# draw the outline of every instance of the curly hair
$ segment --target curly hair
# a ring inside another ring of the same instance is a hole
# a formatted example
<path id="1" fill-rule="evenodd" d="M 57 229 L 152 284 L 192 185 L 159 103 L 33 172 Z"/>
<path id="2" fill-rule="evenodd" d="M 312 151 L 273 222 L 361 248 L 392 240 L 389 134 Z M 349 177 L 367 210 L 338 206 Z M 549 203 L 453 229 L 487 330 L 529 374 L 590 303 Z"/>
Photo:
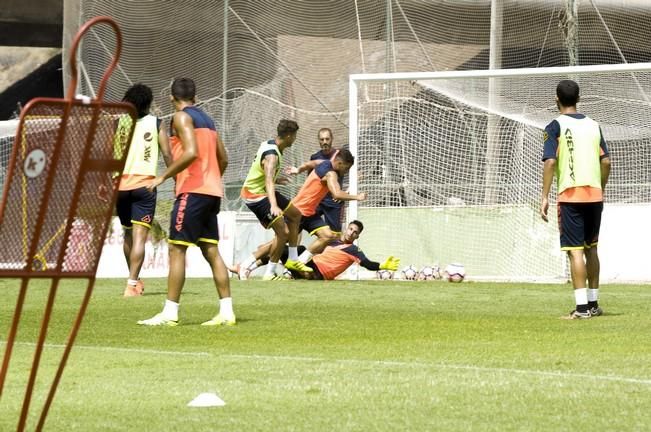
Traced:
<path id="1" fill-rule="evenodd" d="M 122 100 L 124 102 L 130 102 L 136 107 L 139 119 L 149 114 L 150 107 L 153 100 L 153 96 L 151 88 L 146 85 L 138 83 L 131 86 L 126 92 Z"/>

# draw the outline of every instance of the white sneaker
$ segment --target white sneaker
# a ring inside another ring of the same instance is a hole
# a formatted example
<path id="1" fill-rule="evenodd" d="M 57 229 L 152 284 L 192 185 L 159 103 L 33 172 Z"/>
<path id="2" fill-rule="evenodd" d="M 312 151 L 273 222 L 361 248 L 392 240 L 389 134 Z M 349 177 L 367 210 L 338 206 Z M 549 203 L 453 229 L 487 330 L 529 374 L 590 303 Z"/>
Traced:
<path id="1" fill-rule="evenodd" d="M 160 313 L 149 319 L 143 320 L 138 321 L 137 324 L 141 325 L 152 326 L 178 326 L 178 320 L 172 320 L 165 317 Z"/>

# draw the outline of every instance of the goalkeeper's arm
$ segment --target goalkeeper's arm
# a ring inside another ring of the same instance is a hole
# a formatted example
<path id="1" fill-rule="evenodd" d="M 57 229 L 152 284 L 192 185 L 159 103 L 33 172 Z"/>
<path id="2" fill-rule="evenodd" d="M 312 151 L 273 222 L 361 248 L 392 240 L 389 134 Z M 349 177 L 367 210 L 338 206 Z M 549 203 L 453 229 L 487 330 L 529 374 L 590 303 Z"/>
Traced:
<path id="1" fill-rule="evenodd" d="M 379 262 L 372 261 L 366 258 L 365 258 L 360 261 L 360 265 L 365 268 L 372 271 L 376 271 L 382 269 L 393 271 L 396 271 L 398 268 L 400 260 L 390 255 L 381 265 Z"/>

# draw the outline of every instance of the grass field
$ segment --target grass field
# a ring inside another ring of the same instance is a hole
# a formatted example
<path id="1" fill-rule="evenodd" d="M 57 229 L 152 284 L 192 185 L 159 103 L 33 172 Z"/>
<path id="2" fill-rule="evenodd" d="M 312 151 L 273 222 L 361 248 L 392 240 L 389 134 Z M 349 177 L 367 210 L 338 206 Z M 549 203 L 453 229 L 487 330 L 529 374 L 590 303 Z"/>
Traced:
<path id="1" fill-rule="evenodd" d="M 216 312 L 216 295 L 209 280 L 189 280 L 182 301 L 178 328 L 145 328 L 134 323 L 158 312 L 165 297 L 164 280 L 147 280 L 147 294 L 141 298 L 122 299 L 123 280 L 98 280 L 93 298 L 46 424 L 46 431 L 551 431 L 573 429 L 626 431 L 651 429 L 651 290 L 640 285 L 607 285 L 601 290 L 605 316 L 583 321 L 564 321 L 557 318 L 572 308 L 571 289 L 566 285 L 370 281 L 366 282 L 232 282 L 238 326 L 230 328 L 205 328 L 198 325 Z M 8 379 L 0 404 L 0 431 L 15 429 L 48 285 L 34 281 L 29 292 Z M 31 410 L 39 412 L 76 307 L 83 291 L 83 283 L 68 281 L 61 288 Z M 5 341 L 19 286 L 15 281 L 0 280 L 4 299 L 0 305 L 0 338 Z M 186 404 L 201 392 L 214 392 L 227 403 L 224 407 L 190 408 Z M 33 429 L 36 419 L 32 415 L 28 429 Z"/>

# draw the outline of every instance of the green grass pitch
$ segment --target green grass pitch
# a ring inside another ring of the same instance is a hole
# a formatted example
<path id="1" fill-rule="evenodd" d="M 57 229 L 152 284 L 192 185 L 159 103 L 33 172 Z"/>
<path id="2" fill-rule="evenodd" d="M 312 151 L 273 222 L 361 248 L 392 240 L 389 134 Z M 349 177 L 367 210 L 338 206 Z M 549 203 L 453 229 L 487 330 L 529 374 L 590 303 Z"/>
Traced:
<path id="1" fill-rule="evenodd" d="M 46 423 L 46 431 L 453 431 L 651 430 L 651 291 L 644 285 L 605 285 L 602 289 L 604 316 L 583 321 L 564 321 L 557 318 L 572 308 L 571 288 L 567 285 L 371 281 L 359 282 L 288 282 L 232 281 L 237 327 L 209 328 L 198 326 L 217 312 L 217 299 L 211 280 L 188 279 L 181 302 L 179 327 L 151 328 L 136 326 L 137 320 L 151 317 L 160 310 L 165 297 L 165 280 L 147 280 L 145 297 L 122 299 L 123 280 L 98 280 L 91 303 Z M 15 430 L 48 286 L 44 281 L 31 283 L 8 377 L 0 403 L 0 431 Z M 64 281 L 60 289 L 32 404 L 32 412 L 40 411 L 85 282 Z M 18 291 L 18 282 L 0 279 L 3 300 L 0 305 L 0 347 L 4 347 Z M 188 408 L 187 403 L 203 392 L 214 392 L 227 403 L 224 407 Z M 37 418 L 30 416 L 27 430 L 32 430 Z"/>

